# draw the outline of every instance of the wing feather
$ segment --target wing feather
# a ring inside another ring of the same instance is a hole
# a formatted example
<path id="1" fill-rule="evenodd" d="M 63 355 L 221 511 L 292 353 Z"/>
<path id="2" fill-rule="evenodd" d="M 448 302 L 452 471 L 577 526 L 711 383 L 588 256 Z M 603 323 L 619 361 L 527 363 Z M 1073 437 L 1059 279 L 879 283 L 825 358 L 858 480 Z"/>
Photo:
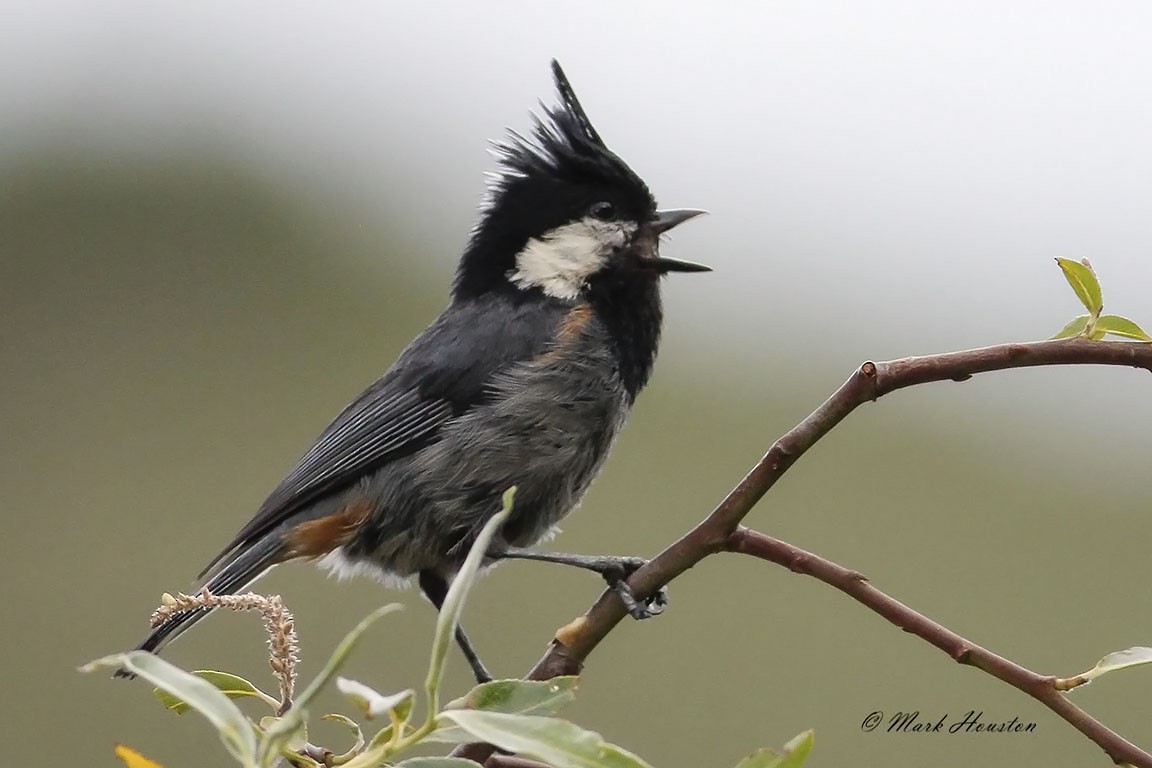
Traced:
<path id="1" fill-rule="evenodd" d="M 510 365 L 542 353 L 568 307 L 560 302 L 543 306 L 493 301 L 451 306 L 405 350 L 393 367 L 345 408 L 322 433 L 231 542 L 201 573 L 200 579 L 211 579 L 247 548 L 322 497 L 348 486 L 385 462 L 427 446 L 445 423 L 487 397 L 491 378 Z"/>

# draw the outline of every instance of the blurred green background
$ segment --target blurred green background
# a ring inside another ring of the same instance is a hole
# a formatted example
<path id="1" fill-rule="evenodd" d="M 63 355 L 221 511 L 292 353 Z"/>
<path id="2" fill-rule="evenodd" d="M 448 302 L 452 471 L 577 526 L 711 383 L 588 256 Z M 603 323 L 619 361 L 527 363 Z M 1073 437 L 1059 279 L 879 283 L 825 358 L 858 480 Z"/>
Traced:
<path id="1" fill-rule="evenodd" d="M 439 310 L 483 187 L 484 140 L 527 125 L 526 110 L 550 95 L 546 61 L 560 57 L 602 135 L 648 180 L 663 204 L 712 209 L 665 246 L 670 255 L 712 263 L 715 274 L 667 281 L 668 324 L 658 371 L 600 480 L 555 544 L 569 551 L 652 555 L 699 519 L 781 434 L 822 401 L 860 361 L 1049 336 L 1080 309 L 1050 258 L 1092 258 L 1110 309 L 1152 325 L 1149 108 L 1152 18 L 1144 3 L 784 3 L 708 9 L 685 3 L 548 6 L 218 5 L 6 3 L 0 33 L 0 478 L 2 607 L 0 716 L 12 765 L 115 765 L 111 744 L 121 740 L 172 767 L 227 763 L 206 725 L 165 713 L 143 686 L 78 675 L 76 665 L 138 642 L 161 592 L 180 590 L 247 518 L 315 435 Z M 861 410 L 804 457 L 747 522 L 866 573 L 882 588 L 974 640 L 1047 674 L 1076 674 L 1110 651 L 1152 641 L 1146 601 L 1150 380 L 1128 370 L 1069 369 L 1010 372 L 902 392 Z M 772 566 L 731 556 L 710 558 L 672 585 L 672 608 L 659 620 L 621 625 L 591 658 L 572 718 L 660 765 L 720 766 L 814 726 L 814 765 L 1105 765 L 1097 749 L 1029 699 L 925 646 L 826 587 Z M 307 677 L 344 632 L 375 606 L 399 599 L 411 608 L 373 631 L 348 673 L 384 691 L 420 683 L 434 612 L 417 597 L 360 580 L 341 584 L 302 564 L 278 569 L 259 588 L 283 594 L 298 618 Z M 582 612 L 601 590 L 595 578 L 527 562 L 501 566 L 477 588 L 465 620 L 488 664 L 503 676 L 526 672 L 558 626 Z M 203 624 L 167 654 L 189 668 L 211 666 L 266 680 L 262 631 L 254 616 L 224 616 Z M 1076 701 L 1136 742 L 1151 746 L 1149 673 L 1138 669 L 1073 693 Z M 960 717 L 1037 722 L 1033 735 L 928 735 L 861 732 L 871 711 Z M 449 694 L 467 689 L 467 666 L 452 656 Z M 314 739 L 339 747 L 346 735 L 322 725 Z"/>

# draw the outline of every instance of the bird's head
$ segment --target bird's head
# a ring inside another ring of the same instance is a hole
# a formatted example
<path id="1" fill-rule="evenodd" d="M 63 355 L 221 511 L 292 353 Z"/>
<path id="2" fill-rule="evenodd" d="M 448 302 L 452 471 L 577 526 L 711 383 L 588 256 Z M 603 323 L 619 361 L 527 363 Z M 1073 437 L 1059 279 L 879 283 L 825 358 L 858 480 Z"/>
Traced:
<path id="1" fill-rule="evenodd" d="M 628 283 L 639 281 L 651 283 L 665 273 L 709 271 L 704 265 L 660 257 L 659 235 L 704 211 L 691 209 L 659 210 L 644 181 L 606 146 L 589 120 L 559 64 L 551 62 L 560 101 L 537 118 L 530 137 L 513 132 L 508 140 L 495 146 L 500 169 L 493 173 L 489 196 L 458 270 L 454 290 L 456 298 L 474 297 L 492 291 L 539 292 L 560 299 L 577 300 L 597 282 Z"/>

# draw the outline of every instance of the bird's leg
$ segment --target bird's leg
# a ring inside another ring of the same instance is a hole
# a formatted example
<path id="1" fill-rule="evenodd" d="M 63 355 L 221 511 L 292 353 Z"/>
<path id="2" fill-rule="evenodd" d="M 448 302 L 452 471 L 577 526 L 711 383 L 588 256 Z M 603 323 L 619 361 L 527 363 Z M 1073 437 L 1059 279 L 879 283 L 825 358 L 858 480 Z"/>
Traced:
<path id="1" fill-rule="evenodd" d="M 431 601 L 439 612 L 442 608 L 448 590 L 448 583 L 443 577 L 433 571 L 425 570 L 419 573 L 419 586 L 424 595 Z M 455 631 L 455 639 L 471 668 L 478 683 L 492 682 L 493 678 L 484 665 L 461 626 L 457 624 Z"/>
<path id="2" fill-rule="evenodd" d="M 488 554 L 493 559 L 526 559 L 567 565 L 593 571 L 601 575 L 621 600 L 629 614 L 637 620 L 649 618 L 662 613 L 668 602 L 667 588 L 663 586 L 644 602 L 639 602 L 627 583 L 627 578 L 647 562 L 641 557 L 592 556 L 562 553 L 543 552 L 517 547 L 507 547 Z"/>

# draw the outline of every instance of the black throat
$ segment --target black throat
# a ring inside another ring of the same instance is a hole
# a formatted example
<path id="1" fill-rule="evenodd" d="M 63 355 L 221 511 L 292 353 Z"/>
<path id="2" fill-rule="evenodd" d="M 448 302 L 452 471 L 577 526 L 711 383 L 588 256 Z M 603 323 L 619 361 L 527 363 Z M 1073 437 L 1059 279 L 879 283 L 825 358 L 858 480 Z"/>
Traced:
<path id="1" fill-rule="evenodd" d="M 588 293 L 589 300 L 598 317 L 607 327 L 619 369 L 619 375 L 632 401 L 649 380 L 657 352 L 661 331 L 663 311 L 659 291 L 658 280 L 654 278 L 624 278 L 603 277 L 590 281 Z"/>

